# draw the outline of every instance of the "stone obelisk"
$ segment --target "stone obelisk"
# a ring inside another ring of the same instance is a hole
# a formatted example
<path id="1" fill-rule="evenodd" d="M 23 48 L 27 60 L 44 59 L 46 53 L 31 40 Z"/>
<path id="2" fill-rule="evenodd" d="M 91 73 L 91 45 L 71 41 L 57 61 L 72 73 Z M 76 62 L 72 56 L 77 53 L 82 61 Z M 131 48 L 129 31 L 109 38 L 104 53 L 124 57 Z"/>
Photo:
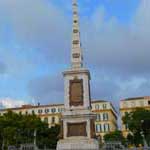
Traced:
<path id="1" fill-rule="evenodd" d="M 99 150 L 99 146 L 98 142 L 95 138 L 95 126 L 94 124 L 95 116 L 96 115 L 91 112 L 91 107 L 90 86 L 90 71 L 83 67 L 83 55 L 81 47 L 80 34 L 79 24 L 78 9 L 77 0 L 73 0 L 73 18 L 72 39 L 71 64 L 71 68 L 64 72 L 63 71 L 64 81 L 64 85 L 65 99 L 64 103 L 65 107 L 65 110 L 62 115 L 62 122 L 61 139 L 58 141 L 57 146 L 57 150 Z"/>

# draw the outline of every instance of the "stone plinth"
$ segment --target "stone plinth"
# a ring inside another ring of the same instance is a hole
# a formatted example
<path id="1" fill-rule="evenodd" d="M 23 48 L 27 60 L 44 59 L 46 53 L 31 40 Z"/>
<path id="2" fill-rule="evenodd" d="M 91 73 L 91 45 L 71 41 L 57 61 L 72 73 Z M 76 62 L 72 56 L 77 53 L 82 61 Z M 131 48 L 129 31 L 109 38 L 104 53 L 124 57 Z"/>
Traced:
<path id="1" fill-rule="evenodd" d="M 66 111 L 64 112 L 62 118 L 63 116 L 63 138 L 65 139 L 72 138 L 68 135 L 72 134 L 71 135 L 75 133 L 81 132 L 81 136 L 82 135 L 82 131 L 79 130 L 84 130 L 84 132 L 83 136 L 86 136 L 86 138 L 92 138 L 93 132 L 91 129 L 92 129 L 93 123 L 91 122 L 95 116 L 95 115 L 88 110 L 75 110 L 73 111 Z M 74 126 L 72 130 L 73 130 L 71 134 L 68 127 L 68 126 L 72 124 L 73 125 L 74 123 Z M 84 124 L 85 125 L 81 125 L 80 127 L 80 124 Z M 79 134 L 78 136 L 75 138 L 78 138 Z M 78 125 L 79 124 L 79 127 Z"/>
<path id="2" fill-rule="evenodd" d="M 57 150 L 99 150 L 99 144 L 97 140 L 93 139 L 89 139 L 81 137 L 74 137 L 76 138 L 71 137 L 73 138 L 62 140 L 60 140 L 57 145 Z"/>

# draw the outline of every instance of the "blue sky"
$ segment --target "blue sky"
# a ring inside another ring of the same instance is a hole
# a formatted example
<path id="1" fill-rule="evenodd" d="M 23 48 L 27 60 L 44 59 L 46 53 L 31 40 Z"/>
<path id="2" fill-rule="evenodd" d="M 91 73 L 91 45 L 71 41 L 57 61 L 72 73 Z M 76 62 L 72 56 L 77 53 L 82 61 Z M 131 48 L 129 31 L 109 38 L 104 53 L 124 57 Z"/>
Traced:
<path id="1" fill-rule="evenodd" d="M 0 101 L 1 105 L 8 106 L 8 103 L 15 104 L 34 103 L 40 102 L 44 104 L 51 103 L 63 103 L 63 78 L 61 73 L 70 66 L 71 28 L 72 20 L 71 7 L 71 0 L 11 0 L 1 0 L 0 3 Z M 149 28 L 150 22 L 150 17 L 149 12 L 150 8 L 150 4 L 149 0 L 79 0 L 79 5 L 81 36 L 84 54 L 84 62 L 86 67 L 90 69 L 92 78 L 91 82 L 92 96 L 93 99 L 103 99 L 110 100 L 117 106 L 120 99 L 129 97 L 149 95 L 150 82 L 149 73 L 149 55 L 150 43 L 149 45 L 150 32 Z M 5 105 L 4 101 L 9 101 Z"/>

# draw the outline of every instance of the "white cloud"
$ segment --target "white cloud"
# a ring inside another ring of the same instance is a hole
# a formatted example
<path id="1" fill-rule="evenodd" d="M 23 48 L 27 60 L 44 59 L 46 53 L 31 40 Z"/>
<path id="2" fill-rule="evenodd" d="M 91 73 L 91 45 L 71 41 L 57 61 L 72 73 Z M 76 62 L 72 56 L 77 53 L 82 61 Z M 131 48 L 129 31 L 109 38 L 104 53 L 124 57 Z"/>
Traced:
<path id="1" fill-rule="evenodd" d="M 82 29 L 83 41 L 85 49 L 84 52 L 86 64 L 90 64 L 90 68 L 94 68 L 91 73 L 98 77 L 95 77 L 92 81 L 94 97 L 99 98 L 112 99 L 118 102 L 119 99 L 129 97 L 149 95 L 150 79 L 150 65 L 149 61 L 150 51 L 150 45 L 149 41 L 150 37 L 150 1 L 146 0 L 142 0 L 140 4 L 135 13 L 131 21 L 128 25 L 121 25 L 117 19 L 118 18 L 113 17 L 109 20 L 105 22 L 105 9 L 100 7 L 97 10 L 90 21 L 88 20 L 86 24 L 82 21 Z M 106 77 L 109 80 L 105 80 Z"/>
<path id="2" fill-rule="evenodd" d="M 9 98 L 0 98 L 0 108 L 12 108 L 19 107 L 25 104 L 26 104 L 26 102 L 22 100 L 17 100 Z"/>
<path id="3" fill-rule="evenodd" d="M 107 99 L 119 100 L 121 98 L 144 95 L 149 95 L 149 90 L 150 81 L 149 83 L 150 65 L 149 60 L 150 50 L 150 46 L 149 41 L 150 37 L 149 30 L 150 14 L 149 12 L 150 2 L 146 0 L 140 2 L 141 3 L 139 7 L 136 11 L 130 24 L 126 26 L 121 25 L 118 21 L 117 18 L 113 17 L 106 22 L 104 18 L 105 18 L 105 8 L 99 7 L 91 19 L 81 21 L 81 33 L 84 53 L 86 64 L 90 65 L 91 68 L 94 68 L 91 73 L 95 76 L 92 79 L 92 94 L 93 98 L 102 99 L 104 98 Z M 53 93 L 59 92 L 53 88 L 53 86 L 50 88 Z M 62 101 L 62 94 L 59 98 L 58 93 L 58 101 Z M 47 87 L 46 83 L 42 84 L 40 83 L 43 87 Z M 49 80 L 49 85 L 54 82 Z M 39 88 L 37 88 L 37 93 L 39 93 Z M 36 91 L 36 85 L 34 90 Z M 63 52 L 60 53 L 63 55 Z M 43 97 L 46 95 L 45 93 Z"/>
<path id="4" fill-rule="evenodd" d="M 104 18 L 105 18 L 105 10 L 101 8 L 98 8 L 93 17 L 92 20 L 82 26 L 84 35 L 84 45 L 86 48 L 86 61 L 88 64 L 92 64 L 100 69 L 101 68 L 110 69 L 115 71 L 119 71 L 118 75 L 123 74 L 122 73 L 126 75 L 131 74 L 136 76 L 142 73 L 150 73 L 149 69 L 150 67 L 149 59 L 150 51 L 150 46 L 149 42 L 150 36 L 150 28 L 149 30 L 150 22 L 150 15 L 149 11 L 150 6 L 150 2 L 146 0 L 142 1 L 138 9 L 129 25 L 125 26 L 126 25 L 121 25 L 115 17 L 112 18 L 106 22 Z"/>
<path id="5" fill-rule="evenodd" d="M 63 63 L 67 60 L 66 59 L 61 57 L 63 52 L 64 55 L 66 53 L 64 52 L 68 49 L 69 45 L 71 25 L 68 20 L 68 17 L 65 16 L 63 11 L 58 9 L 56 6 L 51 3 L 41 0 L 1 0 L 0 3 L 0 16 L 1 16 L 6 19 L 1 19 L 1 17 L 0 18 L 0 24 L 4 24 L 9 27 L 10 25 L 12 32 L 13 30 L 14 36 L 11 38 L 16 40 L 12 41 L 16 43 L 20 46 L 24 48 L 20 48 L 20 52 L 22 49 L 28 51 L 31 49 L 35 49 L 39 52 L 40 50 L 42 58 L 44 54 L 45 59 L 49 60 L 52 62 L 51 63 L 60 61 L 58 62 Z M 5 32 L 0 32 L 1 36 L 3 37 Z M 5 30 L 1 27 L 0 28 L 1 30 Z M 69 57 L 69 53 L 67 53 L 68 58 Z"/>
<path id="6" fill-rule="evenodd" d="M 101 98 L 111 98 L 118 99 L 119 97 L 134 96 L 138 95 L 141 90 L 143 84 L 145 90 L 144 94 L 148 94 L 149 85 L 150 63 L 149 64 L 150 46 L 149 42 L 150 36 L 150 28 L 149 30 L 150 22 L 150 0 L 142 0 L 141 3 L 129 25 L 125 26 L 120 24 L 115 16 L 106 22 L 105 19 L 105 8 L 99 7 L 91 19 L 89 17 L 88 20 L 81 21 L 81 32 L 85 62 L 93 69 L 92 72 L 97 77 L 92 80 L 92 87 L 95 91 L 92 90 L 95 95 L 92 97 Z M 69 63 L 70 46 L 71 24 L 68 17 L 64 15 L 63 11 L 60 10 L 50 3 L 48 4 L 41 0 L 0 0 L 0 12 L 4 12 L 3 19 L 7 19 L 11 23 L 19 43 L 26 47 L 26 51 L 28 51 L 28 47 L 35 48 L 41 52 L 41 57 L 44 55 L 51 64 L 55 62 L 58 64 Z M 41 101 L 50 100 L 53 96 L 55 100 L 62 101 L 62 92 L 57 89 L 55 85 L 54 79 L 46 79 L 49 77 L 41 77 L 39 82 L 33 81 L 31 86 L 33 86 L 30 94 L 36 98 L 41 99 Z M 104 73 L 104 77 L 109 79 L 104 81 L 101 74 L 102 70 Z M 56 81 L 60 77 L 56 77 Z M 60 82 L 56 84 L 59 86 Z M 140 81 L 144 78 L 143 82 Z M 44 93 L 42 89 L 45 89 Z M 51 94 L 52 90 L 54 94 Z"/>

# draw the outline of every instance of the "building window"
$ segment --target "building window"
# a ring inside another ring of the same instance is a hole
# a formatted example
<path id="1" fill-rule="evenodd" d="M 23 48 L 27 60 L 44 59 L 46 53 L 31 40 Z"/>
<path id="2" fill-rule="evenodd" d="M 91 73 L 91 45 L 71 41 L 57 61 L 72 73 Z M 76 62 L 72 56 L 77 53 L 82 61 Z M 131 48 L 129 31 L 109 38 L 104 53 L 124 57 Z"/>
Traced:
<path id="1" fill-rule="evenodd" d="M 99 109 L 99 105 L 97 103 L 95 106 L 96 111 L 97 110 Z"/>
<path id="2" fill-rule="evenodd" d="M 102 132 L 102 129 L 101 124 L 96 124 L 96 132 Z"/>
<path id="3" fill-rule="evenodd" d="M 55 117 L 52 117 L 52 124 L 55 124 Z"/>
<path id="4" fill-rule="evenodd" d="M 44 122 L 48 123 L 48 118 L 46 116 L 44 119 Z"/>
<path id="5" fill-rule="evenodd" d="M 74 20 L 74 23 L 77 23 L 77 20 Z"/>
<path id="6" fill-rule="evenodd" d="M 107 121 L 108 119 L 108 113 L 103 113 L 103 120 Z"/>
<path id="7" fill-rule="evenodd" d="M 107 108 L 107 104 L 103 104 L 103 109 L 106 109 Z"/>
<path id="8" fill-rule="evenodd" d="M 150 105 L 150 99 L 148 102 L 148 105 Z"/>
<path id="9" fill-rule="evenodd" d="M 58 112 L 60 113 L 64 111 L 64 108 L 58 108 Z"/>
<path id="10" fill-rule="evenodd" d="M 96 127 L 96 132 L 99 132 L 98 124 L 96 124 L 96 126 L 95 129 Z"/>
<path id="11" fill-rule="evenodd" d="M 64 112 L 64 108 L 61 108 L 61 112 Z"/>
<path id="12" fill-rule="evenodd" d="M 44 111 L 41 109 L 39 109 L 38 112 L 40 114 Z"/>
<path id="13" fill-rule="evenodd" d="M 104 124 L 104 132 L 109 132 L 110 130 L 109 124 Z"/>
<path id="14" fill-rule="evenodd" d="M 57 112 L 56 111 L 56 108 L 52 108 L 51 111 L 53 113 Z"/>
<path id="15" fill-rule="evenodd" d="M 96 117 L 96 121 L 100 121 L 101 119 L 101 114 L 97 114 Z"/>
<path id="16" fill-rule="evenodd" d="M 61 108 L 58 108 L 58 112 L 61 113 Z"/>
<path id="17" fill-rule="evenodd" d="M 49 109 L 45 109 L 45 113 L 49 113 Z"/>

